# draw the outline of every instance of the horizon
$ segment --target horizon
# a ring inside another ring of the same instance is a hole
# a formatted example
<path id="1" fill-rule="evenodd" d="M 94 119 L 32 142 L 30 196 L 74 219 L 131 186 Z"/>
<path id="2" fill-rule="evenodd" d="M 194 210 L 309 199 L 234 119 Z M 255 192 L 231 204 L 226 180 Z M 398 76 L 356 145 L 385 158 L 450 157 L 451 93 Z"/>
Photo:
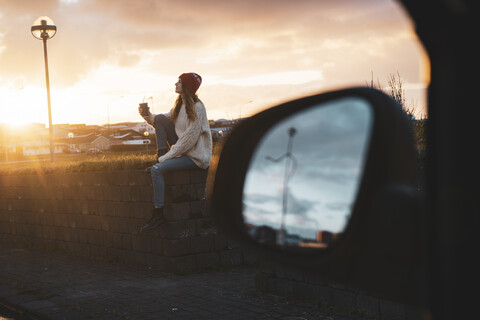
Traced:
<path id="1" fill-rule="evenodd" d="M 124 121 L 112 123 L 97 124 L 77 123 L 52 123 L 52 127 L 59 126 L 96 126 L 101 127 L 108 126 L 112 126 L 120 124 L 133 123 L 138 123 L 147 122 L 144 120 L 140 121 Z M 0 122 L 0 127 L 8 127 L 12 128 L 25 127 L 36 125 L 40 125 L 47 129 L 48 129 L 48 124 L 40 122 L 30 122 L 19 124 L 12 124 L 4 122 Z M 209 123 L 211 121 L 217 122 L 218 121 L 234 121 L 239 120 L 245 118 L 240 118 L 228 119 L 222 118 L 220 119 L 208 119 Z"/>

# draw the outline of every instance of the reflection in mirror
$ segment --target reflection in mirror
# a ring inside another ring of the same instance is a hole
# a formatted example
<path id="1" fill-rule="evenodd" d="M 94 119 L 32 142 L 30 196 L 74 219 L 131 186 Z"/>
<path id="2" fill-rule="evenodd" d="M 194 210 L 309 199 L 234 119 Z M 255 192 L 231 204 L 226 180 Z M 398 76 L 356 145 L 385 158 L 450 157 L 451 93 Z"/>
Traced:
<path id="1" fill-rule="evenodd" d="M 243 196 L 243 214 L 247 232 L 258 242 L 279 246 L 325 248 L 335 241 L 345 229 L 350 218 L 363 170 L 372 124 L 373 115 L 369 103 L 362 99 L 349 97 L 319 104 L 297 113 L 278 123 L 268 131 L 257 146 L 247 172 Z"/>

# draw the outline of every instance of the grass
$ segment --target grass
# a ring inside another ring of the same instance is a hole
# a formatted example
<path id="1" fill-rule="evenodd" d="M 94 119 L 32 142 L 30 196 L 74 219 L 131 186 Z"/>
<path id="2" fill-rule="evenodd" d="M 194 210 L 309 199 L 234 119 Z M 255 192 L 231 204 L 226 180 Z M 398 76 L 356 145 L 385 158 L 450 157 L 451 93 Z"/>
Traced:
<path id="1" fill-rule="evenodd" d="M 22 175 L 65 172 L 105 171 L 132 170 L 137 170 L 144 169 L 155 162 L 155 150 L 148 152 L 142 151 L 120 152 L 107 152 L 95 155 L 81 154 L 55 154 L 55 162 L 51 163 L 49 155 L 41 157 L 24 157 L 21 161 L 13 162 L 0 162 L 0 175 Z"/>
<path id="2" fill-rule="evenodd" d="M 24 156 L 21 161 L 9 162 L 3 162 L 0 159 L 0 175 L 29 175 L 51 173 L 76 172 L 99 171 L 139 170 L 142 170 L 156 163 L 156 149 L 151 150 L 115 152 L 107 151 L 101 154 L 95 154 L 95 155 L 83 153 L 79 154 L 55 154 L 55 162 L 51 163 L 49 154 L 40 157 L 28 156 Z M 218 158 L 218 144 L 214 142 L 213 149 L 212 159 Z"/>

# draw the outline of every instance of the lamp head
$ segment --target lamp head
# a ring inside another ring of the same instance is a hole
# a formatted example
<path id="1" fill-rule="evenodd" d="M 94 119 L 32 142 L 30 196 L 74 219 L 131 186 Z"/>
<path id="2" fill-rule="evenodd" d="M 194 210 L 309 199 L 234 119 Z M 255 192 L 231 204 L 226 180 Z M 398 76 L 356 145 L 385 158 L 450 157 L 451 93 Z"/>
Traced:
<path id="1" fill-rule="evenodd" d="M 57 28 L 54 23 L 53 20 L 46 16 L 41 16 L 35 20 L 31 27 L 31 32 L 33 36 L 37 39 L 42 40 L 47 40 L 51 38 L 56 34 Z"/>

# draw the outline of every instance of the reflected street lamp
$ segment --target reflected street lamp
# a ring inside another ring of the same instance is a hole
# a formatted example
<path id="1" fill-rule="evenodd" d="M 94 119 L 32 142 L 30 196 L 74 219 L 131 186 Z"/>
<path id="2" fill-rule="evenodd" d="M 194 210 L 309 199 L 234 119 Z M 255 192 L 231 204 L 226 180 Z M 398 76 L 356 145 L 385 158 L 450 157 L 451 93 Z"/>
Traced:
<path id="1" fill-rule="evenodd" d="M 51 38 L 56 34 L 57 28 L 54 23 L 50 18 L 45 16 L 41 16 L 35 20 L 31 28 L 31 33 L 35 38 L 43 41 L 44 55 L 45 68 L 46 82 L 47 95 L 48 111 L 49 131 L 50 143 L 50 148 L 51 162 L 55 162 L 54 152 L 53 133 L 52 119 L 51 110 L 50 91 L 49 76 L 48 65 L 47 48 L 46 41 Z"/>
<path id="2" fill-rule="evenodd" d="M 267 156 L 266 159 L 274 162 L 278 162 L 285 158 L 285 166 L 283 187 L 282 206 L 282 212 L 280 229 L 277 234 L 277 244 L 281 245 L 285 245 L 286 235 L 285 221 L 287 212 L 287 204 L 289 192 L 288 191 L 288 183 L 290 179 L 293 175 L 297 166 L 297 162 L 295 158 L 292 153 L 293 138 L 297 133 L 297 129 L 293 127 L 290 127 L 287 132 L 289 136 L 287 147 L 287 152 L 283 155 L 277 159 Z"/>

